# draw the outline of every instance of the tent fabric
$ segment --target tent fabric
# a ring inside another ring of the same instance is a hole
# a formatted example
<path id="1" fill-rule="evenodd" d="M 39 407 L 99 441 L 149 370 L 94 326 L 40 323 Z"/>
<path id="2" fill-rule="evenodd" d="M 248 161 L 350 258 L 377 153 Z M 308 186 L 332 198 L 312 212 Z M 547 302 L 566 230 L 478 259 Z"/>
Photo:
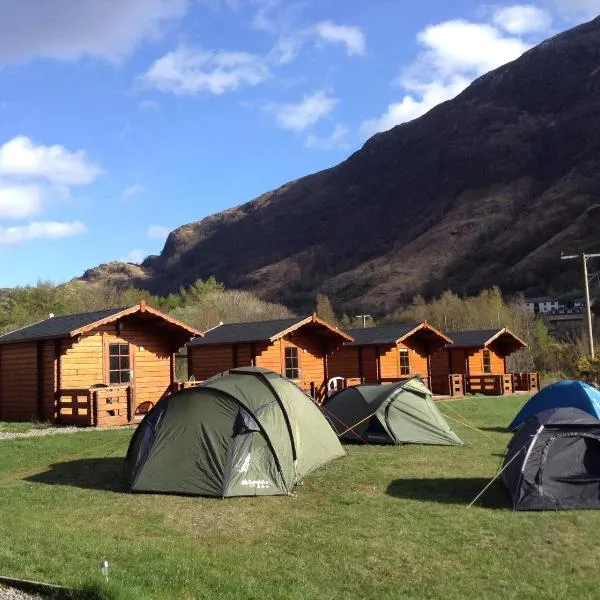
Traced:
<path id="1" fill-rule="evenodd" d="M 411 443 L 447 445 L 462 445 L 463 443 L 452 430 L 434 403 L 431 391 L 416 377 L 400 383 L 375 385 L 360 385 L 349 387 L 332 396 L 322 407 L 325 414 L 336 431 L 344 439 L 371 443 L 371 442 L 395 444 Z"/>
<path id="2" fill-rule="evenodd" d="M 345 454 L 340 442 L 310 397 L 294 384 L 280 375 L 264 369 L 250 368 L 233 369 L 211 379 L 200 386 L 182 391 L 162 399 L 145 417 L 134 434 L 125 461 L 125 475 L 131 491 L 157 492 L 224 497 L 235 496 L 287 494 L 307 475 L 317 468 Z"/>
<path id="3" fill-rule="evenodd" d="M 529 418 L 545 410 L 561 407 L 571 407 L 580 409 L 595 417 L 600 418 L 600 392 L 593 387 L 582 381 L 566 380 L 549 385 L 533 396 L 522 408 L 508 427 L 509 431 L 514 431 Z"/>
<path id="4" fill-rule="evenodd" d="M 559 510 L 600 508 L 600 420 L 577 408 L 559 408 L 545 411 L 528 419 L 516 432 L 508 446 L 504 462 L 503 481 L 509 493 L 514 510 Z"/>

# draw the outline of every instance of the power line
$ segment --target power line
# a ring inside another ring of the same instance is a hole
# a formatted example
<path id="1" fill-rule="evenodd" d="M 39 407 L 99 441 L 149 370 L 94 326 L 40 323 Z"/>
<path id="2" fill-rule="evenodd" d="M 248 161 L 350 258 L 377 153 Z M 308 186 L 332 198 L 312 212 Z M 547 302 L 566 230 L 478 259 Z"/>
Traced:
<path id="1" fill-rule="evenodd" d="M 595 357 L 592 322 L 590 301 L 588 269 L 587 264 L 588 260 L 592 258 L 596 258 L 600 257 L 600 253 L 592 254 L 583 253 L 579 254 L 565 255 L 561 253 L 561 260 L 570 260 L 581 259 L 583 280 L 584 284 L 585 302 L 587 317 L 588 338 L 589 344 L 589 349 L 591 360 Z"/>

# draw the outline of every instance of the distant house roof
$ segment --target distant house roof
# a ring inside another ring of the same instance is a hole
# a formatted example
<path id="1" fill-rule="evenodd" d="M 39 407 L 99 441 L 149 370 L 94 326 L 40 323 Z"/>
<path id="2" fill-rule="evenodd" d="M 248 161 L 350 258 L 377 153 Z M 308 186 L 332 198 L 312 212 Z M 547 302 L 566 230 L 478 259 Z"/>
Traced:
<path id="1" fill-rule="evenodd" d="M 298 317 L 283 319 L 263 321 L 222 324 L 205 332 L 203 337 L 191 339 L 189 346 L 202 345 L 229 344 L 238 343 L 247 343 L 265 341 L 272 342 L 304 326 L 315 325 L 329 334 L 339 336 L 342 341 L 349 341 L 353 338 L 336 327 L 332 326 L 315 315 L 305 317 Z"/>
<path id="2" fill-rule="evenodd" d="M 348 345 L 379 345 L 396 344 L 417 333 L 422 332 L 446 342 L 450 343 L 452 340 L 446 335 L 427 323 L 409 323 L 411 324 L 392 325 L 377 327 L 349 329 L 345 331 L 355 339 Z"/>
<path id="3" fill-rule="evenodd" d="M 147 306 L 143 302 L 132 307 L 112 309 L 53 317 L 44 320 L 21 328 L 0 337 L 0 344 L 4 344 L 38 340 L 71 337 L 84 333 L 106 323 L 112 322 L 120 318 L 137 313 L 143 313 L 151 315 L 180 328 L 192 335 L 202 335 L 200 331 L 188 325 L 170 317 L 162 312 Z"/>
<path id="4" fill-rule="evenodd" d="M 487 346 L 496 341 L 501 341 L 510 345 L 512 349 L 517 350 L 517 349 L 527 347 L 527 344 L 511 332 L 506 328 L 496 328 L 494 329 L 487 329 L 460 331 L 446 331 L 447 335 L 452 339 L 452 343 L 448 345 L 448 348 L 482 348 Z"/>

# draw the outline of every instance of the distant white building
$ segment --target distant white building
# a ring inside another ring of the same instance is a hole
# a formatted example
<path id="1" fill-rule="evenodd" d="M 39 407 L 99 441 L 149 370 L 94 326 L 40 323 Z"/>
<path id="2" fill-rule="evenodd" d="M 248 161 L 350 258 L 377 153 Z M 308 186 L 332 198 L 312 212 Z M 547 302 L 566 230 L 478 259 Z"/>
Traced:
<path id="1" fill-rule="evenodd" d="M 528 310 L 533 313 L 543 315 L 552 313 L 553 311 L 557 311 L 559 307 L 559 303 L 557 299 L 549 297 L 541 297 L 537 298 L 529 298 L 525 299 L 525 304 Z"/>

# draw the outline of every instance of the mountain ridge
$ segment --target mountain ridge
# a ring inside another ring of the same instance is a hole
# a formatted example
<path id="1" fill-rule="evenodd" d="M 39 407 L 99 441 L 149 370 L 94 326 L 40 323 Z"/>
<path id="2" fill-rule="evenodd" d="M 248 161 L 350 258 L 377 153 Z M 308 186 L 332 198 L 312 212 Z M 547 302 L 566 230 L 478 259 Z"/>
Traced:
<path id="1" fill-rule="evenodd" d="M 496 284 L 509 292 L 520 290 L 547 291 L 549 278 L 558 287 L 572 285 L 578 274 L 558 261 L 560 251 L 599 250 L 594 233 L 600 222 L 600 142 L 592 134 L 600 125 L 600 17 L 547 40 L 515 60 L 479 78 L 456 98 L 439 105 L 418 119 L 372 136 L 364 145 L 337 166 L 291 181 L 246 203 L 171 231 L 161 255 L 147 258 L 140 266 L 113 262 L 85 272 L 83 279 L 135 285 L 164 294 L 212 274 L 229 286 L 250 289 L 266 299 L 281 301 L 298 309 L 309 305 L 317 291 L 328 294 L 338 306 L 387 312 L 416 294 L 433 295 L 447 288 L 466 293 Z"/>

